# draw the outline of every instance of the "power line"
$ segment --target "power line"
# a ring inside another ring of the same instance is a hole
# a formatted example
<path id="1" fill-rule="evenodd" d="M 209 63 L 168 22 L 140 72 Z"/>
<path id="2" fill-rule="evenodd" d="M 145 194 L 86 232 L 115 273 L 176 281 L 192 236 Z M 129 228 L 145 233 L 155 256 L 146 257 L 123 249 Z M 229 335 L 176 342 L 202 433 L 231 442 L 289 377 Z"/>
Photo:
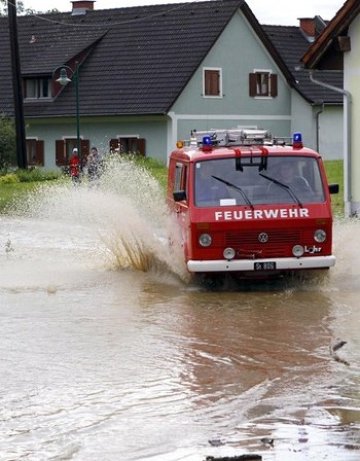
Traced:
<path id="1" fill-rule="evenodd" d="M 194 2 L 180 3 L 175 6 L 174 7 L 159 11 L 159 12 L 128 20 L 110 23 L 107 21 L 103 23 L 91 22 L 87 24 L 83 24 L 78 22 L 74 22 L 74 23 L 55 20 L 45 17 L 41 14 L 37 13 L 24 16 L 30 16 L 49 23 L 68 27 L 85 28 L 104 28 L 104 27 L 108 29 L 117 26 L 121 26 L 129 24 L 134 24 L 138 23 L 167 14 L 178 11 L 186 7 L 190 4 L 198 3 L 200 2 Z M 141 6 L 137 7 L 121 8 L 116 8 L 108 10 L 109 11 L 116 9 L 117 10 L 122 9 L 127 10 L 131 8 L 141 8 Z M 70 13 L 62 12 L 56 13 L 43 13 L 48 15 L 55 14 L 64 15 Z M 71 18 L 76 17 L 80 17 L 78 16 L 71 16 Z M 9 4 L 12 4 L 11 1 L 8 1 Z M 144 8 L 148 8 L 151 6 L 147 6 Z M 82 18 L 85 16 L 79 16 Z M 100 11 L 105 11 L 103 10 L 97 10 Z"/>

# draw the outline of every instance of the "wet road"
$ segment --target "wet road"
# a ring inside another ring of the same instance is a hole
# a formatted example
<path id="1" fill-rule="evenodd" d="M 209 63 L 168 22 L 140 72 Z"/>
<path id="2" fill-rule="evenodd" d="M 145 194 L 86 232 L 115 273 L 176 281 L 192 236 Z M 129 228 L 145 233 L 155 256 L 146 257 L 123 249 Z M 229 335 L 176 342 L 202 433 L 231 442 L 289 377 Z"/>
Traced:
<path id="1" fill-rule="evenodd" d="M 337 223 L 335 227 L 335 248 L 337 264 L 326 280 L 290 280 L 211 292 L 181 279 L 178 261 L 165 262 L 164 248 L 151 246 L 150 257 L 162 262 L 146 272 L 136 270 L 134 260 L 124 263 L 124 246 L 143 226 L 134 206 L 130 206 L 126 225 L 121 226 L 117 218 L 126 205 L 123 201 L 109 208 L 109 196 L 97 191 L 61 191 L 54 202 L 41 196 L 41 207 L 32 204 L 32 212 L 0 217 L 0 461 L 85 460 L 203 461 L 208 456 L 233 456 L 248 453 L 261 454 L 264 461 L 360 460 L 360 337 L 359 333 L 360 251 L 356 243 L 360 222 Z M 334 353 L 331 348 L 342 339 L 347 343 Z M 149 243 L 137 240 L 137 248 L 150 248 Z M 63 213 L 72 206 L 77 219 Z"/>

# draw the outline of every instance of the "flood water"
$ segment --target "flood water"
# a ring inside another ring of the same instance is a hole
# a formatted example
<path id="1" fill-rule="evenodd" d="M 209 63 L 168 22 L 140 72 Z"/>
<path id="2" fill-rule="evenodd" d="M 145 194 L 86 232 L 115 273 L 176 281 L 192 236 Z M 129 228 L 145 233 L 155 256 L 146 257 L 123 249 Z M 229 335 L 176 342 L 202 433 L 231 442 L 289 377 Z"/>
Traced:
<path id="1" fill-rule="evenodd" d="M 165 204 L 157 186 L 143 171 L 129 171 L 130 165 L 122 164 L 114 167 L 97 188 L 64 186 L 41 189 L 26 203 L 0 218 L 0 460 L 173 461 L 204 461 L 207 456 L 228 457 L 251 453 L 261 455 L 264 461 L 330 460 L 353 461 L 360 459 L 360 307 L 360 248 L 358 241 L 360 221 L 337 222 L 335 226 L 335 253 L 338 261 L 327 278 L 298 278 L 208 291 L 187 279 L 180 257 L 176 252 L 170 255 L 164 241 L 168 226 Z M 346 341 L 345 345 L 334 352 L 340 341 Z"/>

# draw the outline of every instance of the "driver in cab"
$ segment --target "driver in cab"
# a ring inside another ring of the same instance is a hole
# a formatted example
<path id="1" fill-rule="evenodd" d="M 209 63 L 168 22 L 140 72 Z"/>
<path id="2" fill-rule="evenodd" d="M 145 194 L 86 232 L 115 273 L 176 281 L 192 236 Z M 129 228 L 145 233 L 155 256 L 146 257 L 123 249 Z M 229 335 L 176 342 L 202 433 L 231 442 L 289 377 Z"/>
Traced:
<path id="1" fill-rule="evenodd" d="M 304 192 L 311 192 L 311 188 L 307 180 L 302 176 L 298 174 L 297 164 L 293 161 L 287 160 L 280 163 L 277 175 L 273 177 L 280 183 L 290 188 L 295 192 L 301 193 Z M 272 183 L 270 188 L 276 187 L 276 183 Z"/>

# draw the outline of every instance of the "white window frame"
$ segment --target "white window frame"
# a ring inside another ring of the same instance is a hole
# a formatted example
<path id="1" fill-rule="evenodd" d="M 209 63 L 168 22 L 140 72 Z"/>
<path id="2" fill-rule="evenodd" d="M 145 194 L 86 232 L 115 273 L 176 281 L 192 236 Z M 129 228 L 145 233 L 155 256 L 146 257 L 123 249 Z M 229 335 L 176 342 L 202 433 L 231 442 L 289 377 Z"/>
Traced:
<path id="1" fill-rule="evenodd" d="M 273 97 L 271 95 L 271 76 L 273 73 L 274 72 L 270 69 L 255 69 L 254 68 L 253 73 L 268 74 L 268 92 L 269 94 L 267 96 L 259 95 L 254 96 L 255 99 L 263 99 L 267 100 L 269 99 L 273 99 Z"/>
<path id="2" fill-rule="evenodd" d="M 51 91 L 52 91 L 51 79 L 46 77 L 42 78 L 26 78 L 25 77 L 24 82 L 26 89 L 28 88 L 28 83 L 30 83 L 31 82 L 34 86 L 34 95 L 32 96 L 28 96 L 26 90 L 26 96 L 24 97 L 24 101 L 47 100 L 48 100 L 52 99 L 52 95 Z M 47 80 L 48 88 L 48 94 L 47 96 L 43 96 L 43 80 Z"/>
<path id="3" fill-rule="evenodd" d="M 202 82 L 203 86 L 202 90 L 202 94 L 204 98 L 213 99 L 222 99 L 223 97 L 223 85 L 222 72 L 222 68 L 218 67 L 203 67 L 202 78 Z M 219 73 L 219 95 L 206 95 L 205 92 L 205 75 L 206 71 L 218 71 Z"/>

